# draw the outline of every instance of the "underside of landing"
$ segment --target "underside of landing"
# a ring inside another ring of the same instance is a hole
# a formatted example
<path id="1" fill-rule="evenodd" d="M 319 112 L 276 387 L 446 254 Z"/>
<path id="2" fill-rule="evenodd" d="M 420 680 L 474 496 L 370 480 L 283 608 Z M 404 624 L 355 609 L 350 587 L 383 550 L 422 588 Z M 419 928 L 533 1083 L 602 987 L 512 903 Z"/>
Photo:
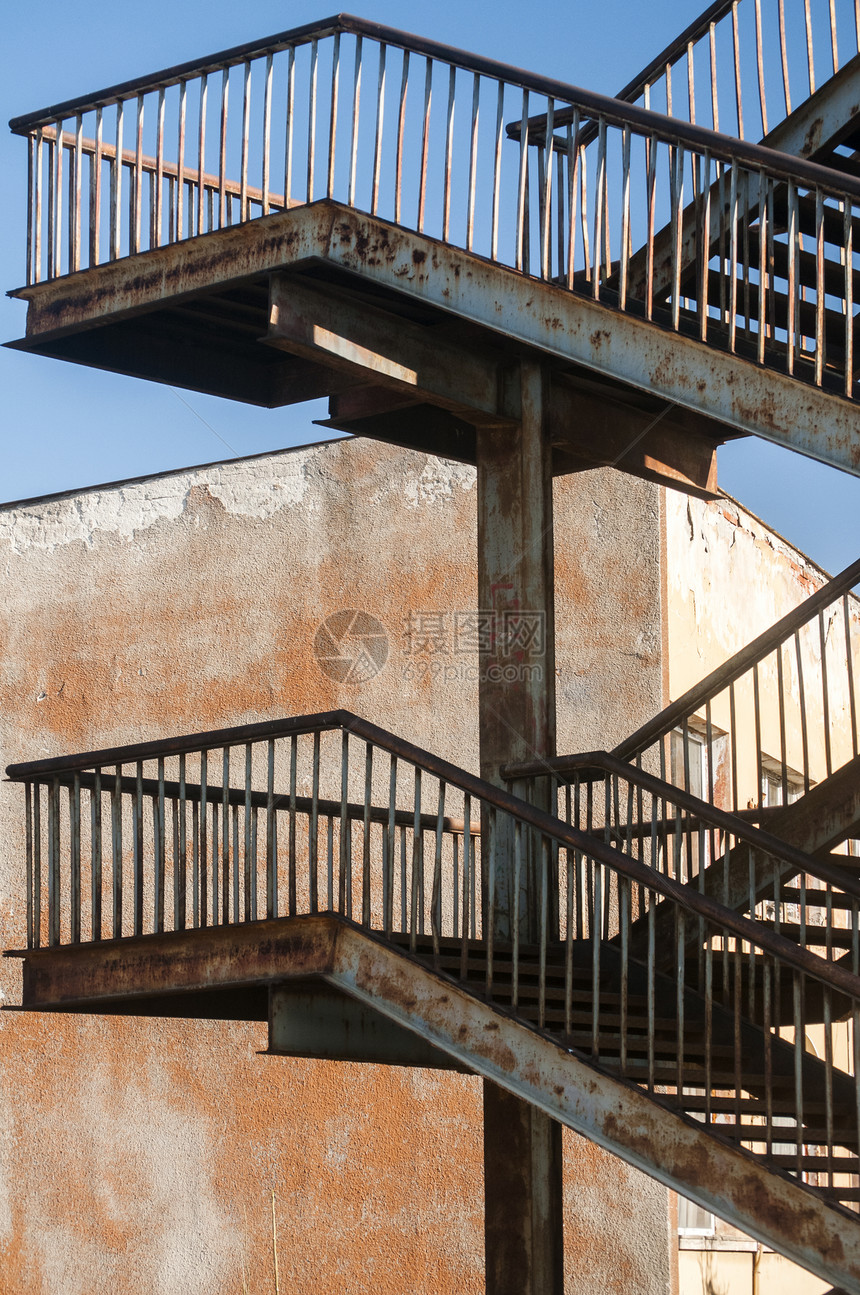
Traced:
<path id="1" fill-rule="evenodd" d="M 27 334 L 13 347 L 271 407 L 327 396 L 331 400 L 329 426 L 475 462 L 475 428 L 505 426 L 505 375 L 515 361 L 529 358 L 548 360 L 552 377 L 551 431 L 556 473 L 608 464 L 708 496 L 716 488 L 714 449 L 733 435 L 756 434 L 856 474 L 860 469 L 855 406 L 841 397 L 560 287 L 545 283 L 326 200 L 17 291 L 28 303 Z"/>
<path id="2" fill-rule="evenodd" d="M 498 1004 L 486 1001 L 435 966 L 430 946 L 410 952 L 408 938 L 386 940 L 336 916 L 317 915 L 13 953 L 23 960 L 23 1009 L 224 1017 L 235 1009 L 240 1019 L 259 1019 L 264 996 L 270 1023 L 270 1051 L 277 1054 L 324 1056 L 454 1068 L 482 1076 L 549 1117 L 580 1133 L 844 1289 L 860 1293 L 860 1239 L 841 1215 L 785 1174 L 768 1171 L 749 1154 L 704 1130 L 695 1119 L 683 1116 L 634 1083 L 611 1074 L 545 1031 L 538 1031 Z M 312 1016 L 319 1007 L 336 1026 L 323 1048 Z"/>

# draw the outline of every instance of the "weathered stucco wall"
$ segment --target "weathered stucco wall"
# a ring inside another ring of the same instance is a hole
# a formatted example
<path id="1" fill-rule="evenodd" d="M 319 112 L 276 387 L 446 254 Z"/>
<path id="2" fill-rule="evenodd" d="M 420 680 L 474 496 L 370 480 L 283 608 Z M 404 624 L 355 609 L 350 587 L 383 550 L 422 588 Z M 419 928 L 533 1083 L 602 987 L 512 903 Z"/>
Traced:
<path id="1" fill-rule="evenodd" d="M 0 510 L 3 581 L 0 747 L 2 763 L 344 705 L 468 768 L 477 768 L 475 661 L 458 655 L 441 615 L 475 608 L 475 473 L 462 466 L 361 441 L 343 441 Z M 442 1073 L 264 1058 L 265 1028 L 257 1025 L 0 1013 L 0 1292 L 74 1295 L 240 1291 L 245 1268 L 249 1292 L 271 1288 L 271 1191 L 275 1192 L 281 1289 L 297 1292 L 479 1292 L 484 1285 L 480 1082 Z M 610 745 L 661 705 L 659 491 L 608 471 L 556 483 L 560 749 Z M 568 1290 L 665 1293 L 672 1279 L 665 1190 L 572 1135 L 565 1135 Z M 368 611 L 386 625 L 390 648 L 385 668 L 360 687 L 334 683 L 315 663 L 312 639 L 325 616 L 350 606 Z M 19 787 L 0 785 L 0 939 L 5 948 L 23 945 L 23 802 Z M 7 1005 L 19 999 L 18 964 L 6 959 L 0 967 L 0 990 Z M 440 627 L 441 641 L 418 637 L 418 614 Z"/>

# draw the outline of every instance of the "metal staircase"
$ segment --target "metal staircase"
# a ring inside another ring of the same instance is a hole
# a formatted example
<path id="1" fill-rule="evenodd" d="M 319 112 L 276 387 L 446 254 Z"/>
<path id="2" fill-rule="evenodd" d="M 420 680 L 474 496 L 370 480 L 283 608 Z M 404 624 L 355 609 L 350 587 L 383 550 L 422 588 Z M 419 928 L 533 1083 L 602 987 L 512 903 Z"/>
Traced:
<path id="1" fill-rule="evenodd" d="M 853 897 L 852 953 L 846 962 L 796 942 L 765 919 L 737 914 L 673 873 L 660 858 L 621 849 L 595 817 L 583 827 L 566 823 L 343 711 L 10 767 L 27 792 L 29 947 L 24 957 L 25 1006 L 53 1010 L 138 1009 L 169 1014 L 171 993 L 189 1015 L 188 997 L 318 976 L 466 1067 L 497 1082 L 849 1290 L 860 1290 L 860 1229 L 856 1217 L 860 1096 L 851 1057 L 839 1054 L 839 1022 L 859 1020 L 857 881 L 836 893 Z M 511 938 L 503 939 L 494 905 L 494 867 L 507 842 L 513 850 L 518 887 L 537 886 L 538 929 L 529 931 L 525 908 Z M 270 966 L 235 966 L 237 934 L 268 951 L 278 939 L 298 940 L 304 952 L 297 963 L 282 956 Z M 750 827 L 745 834 L 775 872 L 797 856 Z M 806 1050 L 800 1021 L 822 1021 L 828 1042 L 821 1059 Z M 335 944 L 323 967 L 303 930 Z M 196 964 L 193 939 L 177 960 L 177 939 L 191 931 L 206 939 Z"/>
<path id="2" fill-rule="evenodd" d="M 611 752 L 508 762 L 482 780 L 342 710 L 9 767 L 27 796 L 25 1007 L 269 1017 L 271 1052 L 419 1060 L 481 1074 L 855 1295 L 860 1295 L 860 869 L 841 848 L 860 834 L 857 564 Z M 343 14 L 12 121 L 30 147 L 25 350 L 275 406 L 328 394 L 331 425 L 492 466 L 496 436 L 526 426 L 531 400 L 552 450 L 546 476 L 603 463 L 712 495 L 714 446 L 731 435 L 758 434 L 854 473 L 860 472 L 854 328 L 860 212 L 856 149 L 858 34 L 854 8 L 831 1 L 824 33 L 804 0 L 806 84 L 798 88 L 787 0 L 719 0 L 614 100 Z M 312 1032 L 320 1011 L 333 1021 L 333 1045 Z"/>

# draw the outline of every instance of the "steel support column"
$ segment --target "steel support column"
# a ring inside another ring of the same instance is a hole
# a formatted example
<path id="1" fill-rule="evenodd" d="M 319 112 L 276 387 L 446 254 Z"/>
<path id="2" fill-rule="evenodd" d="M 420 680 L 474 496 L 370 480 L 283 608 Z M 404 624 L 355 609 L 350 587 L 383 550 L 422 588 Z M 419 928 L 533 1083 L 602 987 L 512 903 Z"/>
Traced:
<path id="1" fill-rule="evenodd" d="M 555 692 L 551 443 L 548 430 L 549 376 L 545 365 L 525 361 L 505 375 L 504 411 L 520 419 L 516 426 L 477 430 L 479 607 L 481 611 L 479 709 L 481 776 L 498 784 L 500 767 L 517 751 L 547 757 L 555 751 Z M 484 1095 L 486 1295 L 561 1295 L 563 1288 L 562 1187 L 561 1126 L 538 1109 L 485 1080 Z M 540 853 L 526 851 L 517 910 L 514 900 L 514 859 L 510 835 L 499 826 L 490 838 L 495 868 L 493 922 L 499 941 L 510 939 L 517 911 L 521 938 L 535 939 L 539 924 L 536 878 Z"/>

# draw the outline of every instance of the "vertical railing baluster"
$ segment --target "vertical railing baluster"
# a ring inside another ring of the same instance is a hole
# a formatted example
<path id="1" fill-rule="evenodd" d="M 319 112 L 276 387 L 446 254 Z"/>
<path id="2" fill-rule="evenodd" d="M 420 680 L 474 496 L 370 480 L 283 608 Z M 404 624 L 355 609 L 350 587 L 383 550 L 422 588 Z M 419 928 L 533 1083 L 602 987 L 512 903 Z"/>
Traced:
<path id="1" fill-rule="evenodd" d="M 541 277 L 545 280 L 550 279 L 551 257 L 551 244 L 550 240 L 553 167 L 554 133 L 554 100 L 550 97 L 547 104 L 547 121 L 544 151 L 545 161 L 542 200 L 541 257 Z"/>
<path id="2" fill-rule="evenodd" d="M 263 132 L 261 168 L 261 215 L 266 216 L 270 211 L 271 125 L 273 67 L 273 55 L 270 51 L 266 59 L 264 78 L 263 113 Z"/>
<path id="3" fill-rule="evenodd" d="M 394 223 L 399 224 L 401 220 L 402 192 L 402 169 L 404 132 L 410 57 L 409 50 L 404 50 L 402 57 L 402 70 L 397 122 L 395 149 L 394 211 Z"/>
<path id="4" fill-rule="evenodd" d="M 445 816 L 445 803 L 446 783 L 440 779 L 439 784 L 437 807 L 437 818 L 435 835 L 434 868 L 431 902 L 431 926 L 434 958 L 439 958 L 443 921 L 442 892 L 442 863 Z"/>
<path id="5" fill-rule="evenodd" d="M 454 118 L 456 82 L 456 67 L 452 64 L 449 68 L 449 81 L 446 123 L 445 152 L 443 182 L 442 240 L 447 242 L 449 238 L 453 150 Z"/>
<path id="6" fill-rule="evenodd" d="M 165 87 L 159 87 L 156 109 L 156 146 L 155 169 L 150 177 L 151 189 L 150 214 L 150 248 L 162 246 L 163 208 L 164 150 L 165 92 Z"/>
<path id="7" fill-rule="evenodd" d="M 231 843 L 232 865 L 231 875 L 232 887 L 233 923 L 238 924 L 241 920 L 241 899 L 242 879 L 240 875 L 239 820 L 239 804 L 234 802 L 231 795 L 230 813 L 229 817 L 231 825 Z"/>
<path id="8" fill-rule="evenodd" d="M 849 597 L 846 592 L 842 600 L 844 629 L 846 652 L 847 685 L 849 704 L 851 736 L 851 750 L 853 755 L 858 755 L 858 731 L 857 698 L 855 689 L 854 668 Z"/>
<path id="9" fill-rule="evenodd" d="M 844 390 L 846 397 L 851 398 L 854 383 L 853 370 L 854 305 L 853 286 L 854 279 L 852 203 L 846 198 L 843 204 L 843 246 L 842 253 L 844 268 L 844 330 L 845 355 Z"/>
<path id="10" fill-rule="evenodd" d="M 157 764 L 157 794 L 153 801 L 153 808 L 156 828 L 154 882 L 154 931 L 163 932 L 164 928 L 166 867 L 165 862 L 166 845 L 165 822 L 165 793 L 164 780 L 165 770 L 163 757 L 159 757 Z"/>
<path id="11" fill-rule="evenodd" d="M 340 65 L 340 32 L 336 32 L 333 41 L 331 95 L 330 109 L 328 150 L 327 184 L 326 191 L 328 198 L 332 198 L 334 194 L 335 162 L 336 156 L 336 142 Z"/>
<path id="12" fill-rule="evenodd" d="M 815 386 L 822 386 L 826 347 L 825 318 L 826 291 L 825 286 L 824 212 L 824 196 L 819 187 L 815 189 L 815 236 L 816 250 L 815 254 L 816 274 L 815 285 L 816 303 L 815 326 Z"/>
<path id="13" fill-rule="evenodd" d="M 829 12 L 832 64 L 834 77 L 838 73 L 839 69 L 838 43 L 835 4 L 835 0 L 829 0 Z"/>
<path id="14" fill-rule="evenodd" d="M 253 746 L 249 741 L 245 747 L 245 769 L 244 832 L 243 909 L 245 922 L 250 921 L 256 906 L 256 868 L 252 866 L 253 758 Z"/>
<path id="15" fill-rule="evenodd" d="M 251 63 L 248 59 L 244 64 L 242 128 L 240 162 L 239 219 L 242 224 L 248 219 L 248 162 L 251 105 Z"/>
<path id="16" fill-rule="evenodd" d="M 786 340 L 787 353 L 786 360 L 788 373 L 793 375 L 795 359 L 798 281 L 797 266 L 798 241 L 799 237 L 797 187 L 793 182 L 789 181 L 788 186 L 788 258 Z"/>
<path id="17" fill-rule="evenodd" d="M 501 79 L 498 83 L 497 96 L 497 105 L 494 141 L 493 168 L 493 193 L 492 200 L 490 256 L 493 261 L 497 260 L 498 250 L 499 218 L 500 206 L 502 145 L 504 135 L 504 104 L 505 84 Z"/>
<path id="18" fill-rule="evenodd" d="M 49 865 L 48 888 L 48 911 L 49 945 L 53 947 L 60 943 L 61 892 L 60 867 L 60 786 L 59 779 L 55 777 L 48 786 L 48 849 Z"/>
<path id="19" fill-rule="evenodd" d="M 653 134 L 649 137 L 647 149 L 646 203 L 647 210 L 646 253 L 646 286 L 645 307 L 646 319 L 651 320 L 653 315 L 654 248 L 656 166 L 657 156 L 657 139 Z"/>
<path id="20" fill-rule="evenodd" d="M 791 100 L 785 24 L 784 0 L 779 0 L 778 7 L 781 64 L 786 118 L 791 114 Z"/>
<path id="21" fill-rule="evenodd" d="M 36 164 L 37 150 L 36 136 L 29 134 L 28 139 L 27 213 L 27 222 L 26 271 L 25 282 L 28 287 L 39 280 L 34 266 L 34 219 L 35 191 L 38 185 Z"/>
<path id="22" fill-rule="evenodd" d="M 810 6 L 810 0 L 804 0 L 804 9 L 808 78 L 809 94 L 810 98 L 815 92 L 816 84 L 814 61 L 813 36 Z"/>
<path id="23" fill-rule="evenodd" d="M 370 839 L 373 765 L 373 745 L 369 742 L 365 743 L 365 759 L 363 811 L 362 858 L 362 925 L 369 928 L 372 920 L 371 885 L 371 843 Z"/>
<path id="24" fill-rule="evenodd" d="M 197 149 L 198 153 L 197 208 L 197 224 L 196 231 L 199 236 L 204 232 L 206 211 L 205 154 L 206 132 L 206 119 L 208 107 L 208 88 L 209 74 L 205 73 L 202 77 L 200 84 L 200 91 L 198 125 L 198 140 Z"/>
<path id="25" fill-rule="evenodd" d="M 42 234 L 43 212 L 43 131 L 41 127 L 36 130 L 34 159 L 35 177 L 34 209 L 33 218 L 33 282 L 37 283 L 42 280 Z M 100 122 L 100 109 L 98 121 Z"/>
<path id="26" fill-rule="evenodd" d="M 201 793 L 199 815 L 199 867 L 200 871 L 199 884 L 200 926 L 205 928 L 208 924 L 208 890 L 209 884 L 208 867 L 208 754 L 205 749 L 201 752 L 200 767 Z M 215 857 L 213 849 L 213 873 L 215 870 Z M 214 924 L 216 916 L 213 908 L 212 919 Z"/>
<path id="27" fill-rule="evenodd" d="M 310 912 L 318 912 L 318 828 L 319 804 L 320 752 L 320 733 L 318 729 L 313 736 L 312 775 L 312 799 L 309 823 L 309 857 L 310 879 Z"/>
<path id="28" fill-rule="evenodd" d="M 348 191 L 348 206 L 355 206 L 356 189 L 358 138 L 363 51 L 363 39 L 360 35 L 356 37 L 353 85 L 353 103 L 351 129 L 350 156 Z"/>
<path id="29" fill-rule="evenodd" d="M 130 251 L 137 254 L 141 248 L 142 198 L 143 182 L 143 140 L 145 97 L 142 92 L 137 97 L 135 140 L 135 151 L 133 167 L 132 194 L 132 222 L 130 242 Z"/>
<path id="30" fill-rule="evenodd" d="M 469 936 L 471 915 L 470 910 L 472 855 L 471 836 L 471 796 L 467 793 L 464 797 L 464 822 L 462 872 L 461 950 L 460 963 L 460 978 L 465 981 L 468 976 Z"/>
<path id="31" fill-rule="evenodd" d="M 390 936 L 393 929 L 394 870 L 396 851 L 396 823 L 397 757 L 392 753 L 390 760 L 389 792 L 386 854 L 383 866 L 383 924 L 385 935 Z"/>
<path id="32" fill-rule="evenodd" d="M 326 819 L 326 912 L 334 912 L 334 874 L 333 841 L 334 821 L 330 813 Z"/>
<path id="33" fill-rule="evenodd" d="M 626 310 L 630 229 L 630 164 L 631 134 L 629 126 L 625 125 L 622 132 L 622 210 L 619 289 L 619 307 L 622 311 Z"/>
<path id="34" fill-rule="evenodd" d="M 143 933 L 144 864 L 144 819 L 143 796 L 143 764 L 139 760 L 136 765 L 133 811 L 134 852 L 133 867 L 134 886 L 133 903 L 133 927 L 135 936 Z"/>
<path id="35" fill-rule="evenodd" d="M 480 74 L 475 72 L 473 80 L 473 89 L 471 119 L 468 194 L 467 195 L 466 244 L 467 251 L 472 251 L 474 238 L 474 222 L 479 120 L 480 96 Z"/>
<path id="36" fill-rule="evenodd" d="M 275 832 L 274 780 L 275 762 L 275 739 L 269 739 L 267 746 L 267 790 L 266 813 L 266 866 L 267 872 L 266 915 L 269 920 L 278 916 L 278 869 L 277 848 Z"/>
<path id="37" fill-rule="evenodd" d="M 120 99 L 117 105 L 117 131 L 115 131 L 114 155 L 110 168 L 110 260 L 117 260 L 122 248 L 122 212 L 123 190 L 123 126 L 124 104 Z"/>
<path id="38" fill-rule="evenodd" d="M 230 835 L 230 771 L 231 751 L 229 746 L 224 746 L 222 754 L 221 803 L 220 849 L 220 883 L 221 905 L 221 922 L 225 925 L 230 923 L 231 842 Z M 233 854 L 233 866 L 237 868 L 238 862 Z"/>
<path id="39" fill-rule="evenodd" d="M 348 800 L 349 778 L 349 732 L 345 728 L 342 732 L 341 774 L 341 794 L 339 832 L 339 868 L 338 891 L 338 910 L 343 916 L 347 913 L 348 856 L 347 848 L 348 842 Z"/>
<path id="40" fill-rule="evenodd" d="M 432 87 L 433 61 L 428 55 L 426 59 L 421 153 L 418 194 L 417 227 L 419 234 L 424 232 L 426 202 L 427 175 L 429 156 L 430 121 L 432 101 Z"/>
<path id="41" fill-rule="evenodd" d="M 74 151 L 70 183 L 73 193 L 71 207 L 69 272 L 75 272 L 81 269 L 81 215 L 83 159 L 83 126 L 82 115 L 79 111 L 75 119 Z"/>
<path id="42" fill-rule="evenodd" d="M 69 799 L 70 848 L 70 939 L 73 944 L 80 943 L 81 937 L 81 835 L 80 831 L 81 789 L 80 772 L 75 772 L 72 785 L 68 787 Z"/>
<path id="43" fill-rule="evenodd" d="M 178 804 L 174 800 L 174 811 L 177 833 L 177 847 L 174 854 L 174 925 L 177 930 L 185 929 L 187 917 L 187 842 L 188 838 L 186 757 L 181 753 L 178 764 Z"/>
<path id="44" fill-rule="evenodd" d="M 528 180 L 529 91 L 525 87 L 523 91 L 519 146 L 519 173 L 518 184 L 515 241 L 515 268 L 519 271 L 523 271 L 525 242 L 526 199 Z"/>
<path id="45" fill-rule="evenodd" d="M 732 7 L 732 34 L 735 90 L 737 121 L 737 134 L 740 139 L 744 139 L 744 133 L 740 61 L 740 44 L 738 24 L 738 0 L 734 0 Z"/>
<path id="46" fill-rule="evenodd" d="M 784 674 L 781 644 L 776 649 L 778 706 L 782 800 L 783 806 L 789 803 L 788 788 L 787 741 Z"/>
<path id="47" fill-rule="evenodd" d="M 293 134 L 294 122 L 295 72 L 295 48 L 291 46 L 288 52 L 287 87 L 285 130 L 284 187 L 284 209 L 289 210 L 292 205 Z"/>
<path id="48" fill-rule="evenodd" d="M 760 364 L 765 364 L 766 314 L 768 293 L 772 291 L 767 257 L 770 228 L 768 201 L 768 181 L 764 171 L 760 169 L 758 188 L 758 225 L 759 247 L 757 271 L 758 275 L 757 349 L 757 359 Z"/>
<path id="49" fill-rule="evenodd" d="M 833 771 L 831 741 L 830 704 L 827 663 L 827 634 L 824 623 L 824 615 L 823 610 L 818 613 L 819 638 L 821 658 L 821 675 L 823 731 L 826 773 L 828 778 Z"/>
<path id="50" fill-rule="evenodd" d="M 802 655 L 799 630 L 796 630 L 794 635 L 798 690 L 798 704 L 801 726 L 802 761 L 803 765 L 804 791 L 808 791 L 810 787 L 810 774 L 807 718 L 806 713 Z"/>
<path id="51" fill-rule="evenodd" d="M 516 1011 L 519 1001 L 520 964 L 520 894 L 522 879 L 523 845 L 522 840 L 522 823 L 518 817 L 514 822 L 514 841 L 512 915 L 511 941 L 512 945 L 511 952 L 512 963 L 511 1000 L 512 1010 Z"/>
<path id="52" fill-rule="evenodd" d="M 122 834 L 121 765 L 116 765 L 111 794 L 111 838 L 112 860 L 112 935 L 115 940 L 122 936 L 123 905 L 122 882 Z"/>
<path id="53" fill-rule="evenodd" d="M 63 184 L 63 153 L 64 143 L 63 123 L 61 119 L 56 126 L 56 136 L 53 152 L 53 209 L 52 270 L 48 277 L 57 277 L 62 274 L 62 206 Z"/>
<path id="54" fill-rule="evenodd" d="M 547 959 L 547 951 L 549 931 L 548 926 L 550 859 L 550 840 L 546 837 L 542 837 L 540 855 L 539 902 L 539 955 L 538 978 L 538 1028 L 543 1029 L 546 1025 Z"/>
<path id="55" fill-rule="evenodd" d="M 314 199 L 316 137 L 316 121 L 318 66 L 318 41 L 314 38 L 310 43 L 310 60 L 308 100 L 307 173 L 307 179 L 306 202 L 311 203 Z"/>
<path id="56" fill-rule="evenodd" d="M 290 753 L 289 814 L 288 841 L 288 915 L 292 916 L 297 913 L 297 864 L 296 847 L 297 841 L 296 818 L 297 771 L 298 749 L 298 738 L 295 734 L 291 736 Z"/>
<path id="57" fill-rule="evenodd" d="M 416 765 L 414 771 L 413 824 L 409 924 L 410 950 L 414 952 L 417 947 L 421 904 L 420 895 L 423 882 L 421 875 L 422 846 L 421 807 L 422 769 Z"/>
<path id="58" fill-rule="evenodd" d="M 229 68 L 225 67 L 222 72 L 220 118 L 219 160 L 218 179 L 219 207 L 219 228 L 223 229 L 227 223 L 226 176 L 227 129 L 229 102 Z"/>
<path id="59" fill-rule="evenodd" d="M 761 0 L 755 0 L 755 34 L 756 56 L 761 122 L 761 135 L 763 139 L 768 133 L 768 125 L 762 35 L 761 6 Z"/>
<path id="60" fill-rule="evenodd" d="M 201 881 L 200 858 L 200 804 L 196 799 L 192 804 L 192 927 L 197 930 L 201 924 Z"/>
<path id="61" fill-rule="evenodd" d="M 387 45 L 380 43 L 375 128 L 374 152 L 371 197 L 371 215 L 377 215 L 379 202 L 379 191 L 381 171 L 382 145 L 384 118 L 384 107 Z"/>
<path id="62" fill-rule="evenodd" d="M 716 23 L 712 21 L 709 25 L 709 55 L 712 123 L 713 131 L 719 131 L 719 99 L 718 90 L 716 44 L 715 31 Z"/>
<path id="63" fill-rule="evenodd" d="M 25 794 L 25 836 L 26 880 L 26 928 L 27 948 L 31 949 L 38 946 L 34 937 L 35 915 L 40 905 L 40 895 L 34 885 L 34 847 L 33 824 L 33 804 L 34 790 L 37 800 L 39 793 L 38 785 L 27 781 L 24 786 Z"/>

